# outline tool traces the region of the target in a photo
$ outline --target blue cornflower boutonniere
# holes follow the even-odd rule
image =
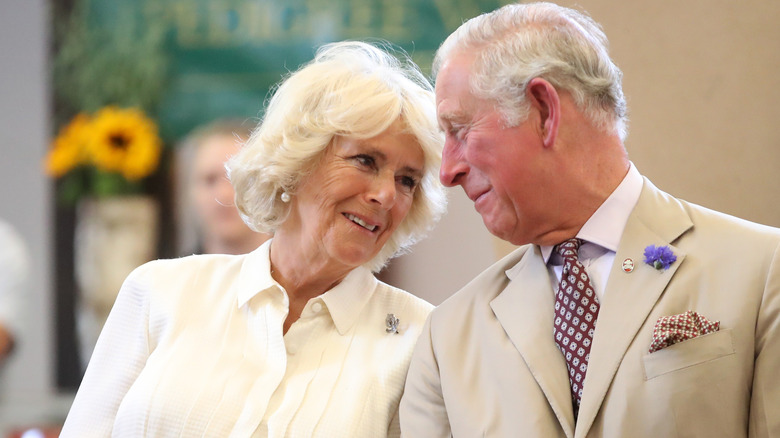
[[[644,251],[644,262],[658,270],[667,270],[677,259],[677,257],[668,246],[662,246],[648,245]]]

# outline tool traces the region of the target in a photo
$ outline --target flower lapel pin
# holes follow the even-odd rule
[[[644,262],[648,265],[660,271],[667,270],[677,259],[677,257],[668,246],[662,246],[648,245],[644,251]]]
[[[400,321],[398,318],[396,318],[394,314],[390,313],[391,314],[387,314],[385,322],[386,322],[386,332],[389,333],[394,334],[398,334],[398,325]]]

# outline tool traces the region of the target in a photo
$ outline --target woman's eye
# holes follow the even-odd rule
[[[418,184],[416,179],[412,177],[408,176],[401,176],[400,179],[400,183],[405,187],[411,190],[413,190],[417,185]]]
[[[354,158],[360,165],[373,168],[375,167],[375,160],[372,156],[368,155],[362,155],[362,154],[354,157]]]
[[[198,182],[203,187],[209,187],[207,188],[214,187],[220,180],[220,176],[213,174],[208,174],[210,175],[205,175],[200,178]]]

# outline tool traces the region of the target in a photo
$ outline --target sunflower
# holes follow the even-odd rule
[[[89,134],[86,144],[90,158],[97,168],[104,171],[121,173],[125,178],[131,181],[136,181],[154,172],[158,165],[161,151],[161,142],[157,130],[157,125],[140,110],[133,108],[123,109],[113,106],[107,106],[96,113],[90,125]]]
[[[55,177],[61,177],[75,168],[83,164],[87,164],[88,158],[86,152],[86,141],[88,134],[90,119],[85,113],[80,113],[74,117],[70,123],[63,128],[53,142],[53,147],[48,153],[45,162],[45,171],[47,175]]]
[[[45,159],[44,166],[46,173],[61,180],[58,186],[59,199],[66,205],[74,205],[84,196],[99,197],[139,194],[144,192],[143,178],[155,172],[159,164],[162,146],[156,123],[137,108],[121,108],[114,106],[107,106],[91,116],[80,112],[71,122],[60,131]]]

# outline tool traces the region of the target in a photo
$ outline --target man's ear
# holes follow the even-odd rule
[[[533,108],[537,110],[539,114],[539,126],[537,127],[542,136],[543,143],[545,147],[551,147],[555,142],[560,121],[561,107],[558,93],[552,84],[541,78],[534,78],[528,82],[526,90],[526,97]]]

